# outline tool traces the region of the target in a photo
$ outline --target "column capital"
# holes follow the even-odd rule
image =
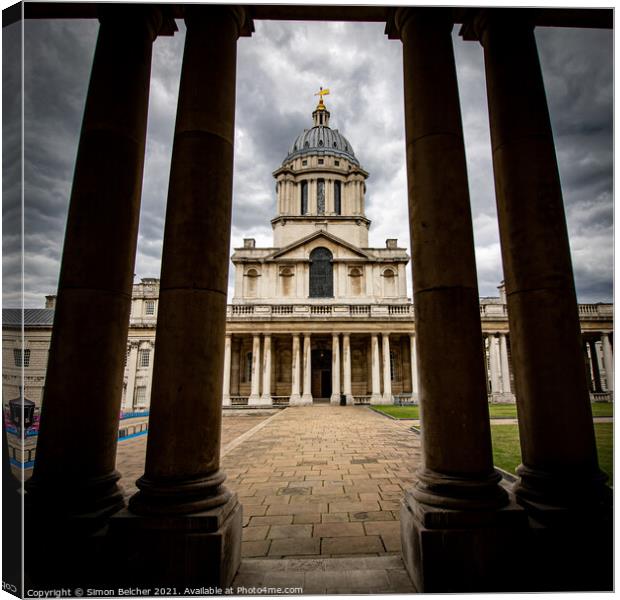
[[[402,7],[393,9],[389,13],[386,22],[385,34],[391,39],[399,39],[403,40],[404,31],[413,20],[418,20],[423,21],[425,25],[434,22],[437,26],[444,27],[449,31],[453,26],[454,22],[451,9],[439,7],[425,8]]]
[[[178,29],[170,11],[164,7],[150,4],[146,5],[119,5],[112,3],[106,3],[97,5],[97,15],[99,23],[106,26],[111,25],[115,27],[127,29],[133,29],[140,26],[146,26],[152,42],[160,35],[168,36],[174,34]]]
[[[485,37],[490,31],[499,29],[513,31],[534,30],[534,24],[531,11],[526,9],[521,8],[512,10],[511,9],[483,8],[484,9],[475,10],[463,24],[458,34],[466,41],[479,41],[484,47]]]
[[[253,20],[248,11],[241,6],[235,5],[218,5],[214,6],[198,5],[186,5],[184,9],[184,19],[187,27],[208,24],[216,15],[222,18],[228,17],[233,19],[237,29],[237,37],[250,37],[255,30]]]

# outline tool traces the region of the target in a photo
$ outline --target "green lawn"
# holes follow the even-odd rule
[[[495,465],[513,474],[521,460],[518,429],[517,425],[494,425],[491,427],[494,461]],[[613,476],[613,423],[594,423],[598,451],[600,468],[609,476],[611,484]]]
[[[414,406],[377,405],[372,407],[375,410],[399,419],[419,419],[419,406]],[[516,418],[516,404],[489,404],[490,418]],[[598,417],[613,417],[613,403],[593,403],[592,408],[593,416]]]

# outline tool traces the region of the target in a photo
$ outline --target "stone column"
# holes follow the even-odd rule
[[[391,369],[390,350],[389,333],[383,333],[382,336],[383,369],[383,404],[393,404],[393,400],[391,382]]]
[[[588,390],[581,351],[580,326],[562,195],[544,86],[532,25],[522,18],[526,11],[481,11],[473,26],[484,50],[495,185],[516,388],[523,464],[517,470],[520,479],[515,488],[520,501],[563,506],[583,506],[608,494],[603,473],[599,470]],[[562,399],[562,418],[552,418],[557,412],[558,397]]]
[[[126,407],[129,411],[133,410],[134,406],[135,385],[138,353],[138,343],[134,342],[130,342],[130,350],[127,365],[128,379],[127,383],[125,403]]]
[[[383,404],[383,399],[381,393],[381,386],[380,381],[381,377],[381,373],[378,335],[374,333],[371,336],[371,369],[372,377],[371,404]]]
[[[499,518],[495,509],[506,505],[510,498],[500,485],[501,477],[493,468],[472,224],[459,99],[451,35],[451,12],[446,9],[400,9],[395,12],[395,28],[403,43],[404,86],[409,208],[421,410],[423,461],[416,484],[406,494],[401,512],[401,535],[404,561],[418,592],[494,589],[498,580],[499,563],[477,560],[483,546],[485,557],[505,557],[509,549],[510,532],[498,533],[492,538],[484,536],[485,527]],[[476,552],[462,551],[475,546]],[[447,560],[452,568],[444,569]]]
[[[251,405],[260,404],[260,386],[261,364],[261,343],[259,334],[254,334],[253,337],[252,362],[251,377],[251,392],[247,403]]]
[[[419,390],[418,385],[417,357],[415,338],[415,334],[410,334],[410,347],[411,367],[412,389],[412,395],[413,399],[417,399]]]
[[[271,334],[265,334],[264,339],[263,375],[262,380],[262,394],[260,398],[260,404],[262,405],[271,406],[273,402],[271,395],[271,371],[272,367],[271,352]]]
[[[511,392],[510,370],[508,357],[507,336],[505,333],[499,333],[499,340],[500,363],[501,369],[501,391],[505,394],[510,394]]]
[[[152,387],[154,364],[154,346],[152,342],[147,342],[146,348],[149,352],[149,364],[147,368],[147,374],[145,394],[145,402],[150,406],[150,402],[152,391]]]
[[[160,9],[150,6],[100,5],[98,11],[100,24],[81,130],[67,221],[43,400],[43,406],[33,475],[26,484],[26,567],[35,581],[60,587],[63,581],[73,581],[77,572],[87,580],[94,565],[83,540],[102,527],[109,516],[123,507],[123,496],[117,484],[120,475],[115,469],[116,453],[140,207],[148,107],[152,44],[163,22]],[[54,552],[50,552],[49,541],[55,539]]]
[[[491,393],[493,397],[501,392],[500,371],[500,360],[499,356],[497,335],[493,333],[488,335],[489,347],[489,365],[491,384]]]
[[[332,336],[332,387],[331,404],[340,405],[340,391],[341,387],[340,382],[340,347],[339,334],[335,333]]]
[[[614,386],[614,366],[612,346],[611,346],[609,333],[602,333],[601,338],[603,349],[603,361],[606,373],[607,389],[609,392],[613,392]]]
[[[513,488],[520,503],[538,524],[536,545],[531,559],[532,575],[551,589],[611,589],[613,578],[612,503],[605,476],[599,469],[585,366],[582,356],[579,317],[561,189],[546,98],[533,29],[518,11],[482,11],[473,26],[484,48],[494,173],[518,407],[522,463],[517,469],[518,480]],[[583,547],[598,548],[595,555],[580,552]],[[557,418],[559,397],[562,401],[561,418]]]
[[[347,405],[354,405],[354,399],[352,394],[351,373],[351,361],[350,338],[350,334],[346,333],[343,336],[343,374],[344,378],[343,387],[343,393],[345,396]]]
[[[222,402],[223,406],[231,406],[230,390],[231,372],[231,356],[232,334],[226,334],[225,337],[224,358],[223,381],[223,395]]]
[[[292,388],[291,395],[289,399],[289,405],[296,405],[301,404],[300,388],[301,370],[300,341],[300,334],[294,333],[292,336]]]
[[[303,393],[301,399],[301,404],[312,404],[313,400],[311,389],[311,374],[312,370],[311,357],[311,333],[304,333],[303,362]]]
[[[134,581],[152,582],[154,572],[162,585],[229,585],[240,563],[241,508],[235,495],[224,486],[225,475],[220,469],[222,397],[231,216],[237,40],[247,17],[240,7],[187,5],[184,13],[187,28],[179,91],[165,225],[156,342],[155,364],[145,472],[136,484],[140,491],[130,499],[130,512],[118,526],[126,535],[128,556],[120,556]]]
[[[594,391],[596,393],[601,393],[602,391],[601,379],[598,355],[596,344],[596,340],[592,339],[587,341],[590,348],[590,357],[592,366]]]

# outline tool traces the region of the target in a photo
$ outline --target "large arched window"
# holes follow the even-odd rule
[[[309,297],[333,297],[333,276],[332,253],[326,248],[320,247],[314,249],[310,254]]]

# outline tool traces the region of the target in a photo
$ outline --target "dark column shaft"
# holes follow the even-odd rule
[[[187,6],[186,11],[187,30],[179,95],[165,228],[149,432],[145,473],[136,483],[141,491],[130,501],[131,510],[140,513],[184,513],[195,512],[223,504],[231,496],[222,485],[225,475],[219,471],[224,345],[231,217],[236,69],[236,43],[239,33],[241,11],[235,8]]]
[[[413,495],[423,503],[456,508],[462,506],[495,506],[507,501],[506,493],[497,485],[500,478],[493,468],[474,247],[462,126],[451,34],[452,24],[447,10],[402,10],[397,13],[396,19],[403,45],[409,210],[416,317],[416,335],[423,427],[424,466]]]
[[[542,75],[532,26],[520,21],[518,11],[484,11],[476,23],[484,49],[495,182],[518,406],[523,465],[518,469],[521,479],[515,490],[518,495],[552,503],[565,503],[601,488],[603,476],[599,471],[581,342],[578,312],[560,182]]]
[[[83,121],[69,210],[59,283],[34,471],[28,490],[33,501],[39,498],[41,509],[58,499],[65,513],[111,512],[123,505],[116,483],[119,476],[115,469],[116,446],[138,227],[146,132],[152,45],[161,24],[160,11],[151,8],[107,6],[101,9],[100,26]],[[70,491],[59,495],[63,485]]]

